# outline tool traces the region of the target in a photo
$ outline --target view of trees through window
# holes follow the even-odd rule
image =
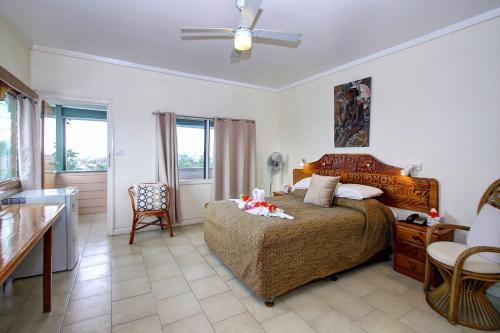
[[[213,140],[214,138],[212,122],[207,120],[177,119],[177,126],[178,156],[179,176],[181,180],[204,179],[211,178],[213,171]],[[208,126],[205,125],[208,121]]]
[[[65,159],[66,171],[105,171],[107,168],[107,123],[104,121],[75,119],[65,119]]]

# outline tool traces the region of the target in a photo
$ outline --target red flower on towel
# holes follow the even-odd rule
[[[275,211],[278,207],[277,205],[272,204],[271,203],[268,207],[269,212],[271,213]]]
[[[249,201],[251,199],[249,195],[241,195],[241,200],[245,202]]]

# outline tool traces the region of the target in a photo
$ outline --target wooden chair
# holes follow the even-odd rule
[[[128,188],[129,197],[131,202],[133,213],[133,217],[132,228],[131,228],[129,244],[133,244],[136,230],[137,231],[148,226],[153,225],[159,226],[162,230],[166,227],[169,227],[170,237],[174,237],[172,225],[169,212],[170,206],[170,189],[168,189],[166,194],[167,200],[167,209],[163,210],[158,210],[138,211],[135,202],[135,195],[134,187],[132,186]],[[145,219],[155,217],[156,219],[153,221],[146,222]],[[163,219],[166,222],[162,222]]]
[[[500,247],[484,246],[467,247],[461,244],[449,242],[438,242],[432,243],[432,233],[439,229],[452,229],[469,231],[470,227],[466,226],[449,224],[438,224],[429,229],[427,236],[427,244],[426,267],[424,286],[427,303],[436,311],[454,325],[458,323],[472,328],[484,330],[498,330],[500,326],[500,314],[486,297],[486,290],[495,283],[500,281],[500,265],[476,254],[483,252],[500,253]],[[478,213],[486,202],[500,210],[500,178],[490,186],[483,195],[478,206]],[[434,266],[445,281],[441,285],[434,289],[430,287],[431,273]]]

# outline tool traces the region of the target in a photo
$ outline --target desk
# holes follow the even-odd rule
[[[54,223],[62,213],[65,205],[57,205],[28,204],[30,205],[11,205],[0,212],[0,282],[4,282],[43,236],[44,241],[43,260],[43,312],[51,312],[52,266],[52,227]]]

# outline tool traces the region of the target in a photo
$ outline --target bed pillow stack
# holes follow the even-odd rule
[[[321,176],[319,175],[313,174],[306,194],[304,198],[304,203],[308,203],[324,207],[330,207],[334,196],[335,190],[339,181],[340,177]]]
[[[359,184],[339,184],[336,189],[335,194],[336,197],[349,198],[349,199],[360,200],[376,197],[382,195],[383,191],[378,188],[373,187]]]

